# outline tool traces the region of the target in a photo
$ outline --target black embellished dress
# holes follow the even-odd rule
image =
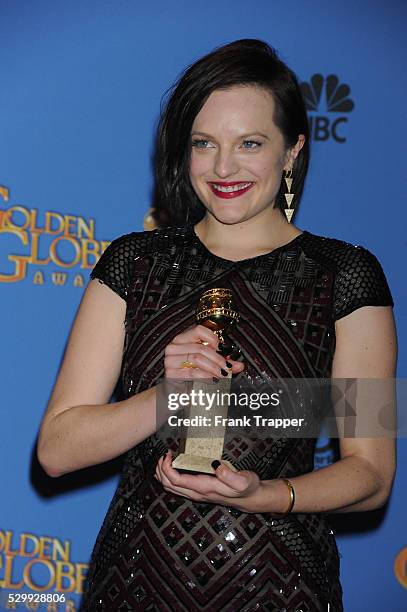
[[[91,273],[127,301],[126,330],[121,379],[125,399],[157,384],[164,375],[164,348],[179,333],[194,325],[197,301],[204,291],[215,286],[231,288],[241,319],[228,335],[241,350],[245,365],[244,376],[253,377],[263,374],[287,378],[329,378],[335,347],[334,321],[365,305],[393,305],[392,298],[380,264],[368,250],[335,239],[321,237],[306,231],[268,254],[236,262],[220,258],[207,250],[190,225],[130,234],[113,241]],[[243,513],[231,507],[201,503],[166,492],[154,476],[157,461],[169,447],[176,456],[180,440],[169,439],[166,446],[156,433],[127,452],[121,479],[94,547],[81,611],[165,611],[179,612],[324,611],[339,612],[343,610],[337,545],[326,514],[295,513],[279,518],[272,514]],[[255,471],[261,479],[290,478],[313,471],[315,438],[250,439],[235,437],[225,445],[223,457],[240,469]]]

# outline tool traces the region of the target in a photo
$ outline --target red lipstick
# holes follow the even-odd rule
[[[208,183],[213,193],[218,197],[225,199],[229,199],[237,197],[247,192],[255,183],[247,181],[223,182],[219,181]]]

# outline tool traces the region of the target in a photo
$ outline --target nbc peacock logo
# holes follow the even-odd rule
[[[342,113],[351,113],[355,106],[353,100],[349,97],[351,92],[349,85],[340,82],[338,76],[332,74],[325,77],[320,74],[314,74],[309,82],[304,82],[300,85],[308,113],[312,140],[318,141],[326,141],[332,139],[339,143],[346,142],[345,128],[348,121],[348,117]]]

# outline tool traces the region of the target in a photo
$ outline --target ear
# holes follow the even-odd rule
[[[284,165],[284,170],[288,171],[292,170],[295,160],[297,157],[305,142],[305,137],[303,134],[299,134],[298,139],[296,144],[287,151],[286,160],[285,167]]]

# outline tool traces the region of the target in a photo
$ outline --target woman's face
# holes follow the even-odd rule
[[[301,147],[299,143],[291,150],[286,150],[282,133],[273,121],[275,104],[272,95],[266,90],[253,86],[236,86],[226,90],[217,90],[212,93],[195,119],[191,133],[192,150],[190,164],[190,180],[197,195],[206,208],[218,221],[228,224],[240,223],[272,209],[282,178],[283,169],[290,169],[295,158]]]

